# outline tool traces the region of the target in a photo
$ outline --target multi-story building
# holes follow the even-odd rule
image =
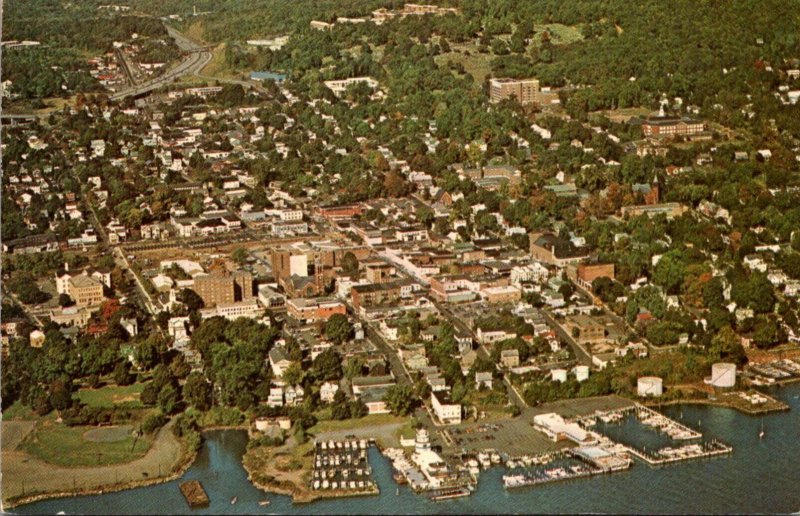
[[[200,314],[203,319],[219,316],[223,317],[229,320],[234,320],[240,317],[251,318],[257,318],[265,313],[256,299],[250,299],[249,300],[231,303],[217,303],[215,307],[211,308],[205,308],[200,310]]]
[[[685,117],[677,117],[660,116],[656,117],[651,117],[645,120],[642,125],[643,135],[648,137],[692,136],[703,133],[706,127],[704,122]]]
[[[253,289],[253,279],[251,273],[244,271],[238,271],[232,274],[224,273],[214,273],[203,276],[199,276],[194,279],[194,284],[193,288],[198,295],[202,298],[206,307],[212,307],[218,305],[229,305],[238,301],[247,301],[254,298]]]
[[[103,284],[99,281],[86,275],[81,274],[68,279],[67,292],[74,301],[77,306],[95,306],[100,304],[104,300],[103,289]]]
[[[612,263],[585,264],[586,263],[578,265],[575,271],[577,281],[583,288],[591,288],[592,283],[596,278],[605,277],[613,280],[615,277],[615,265]]]
[[[403,282],[393,282],[389,283],[383,283],[355,285],[351,288],[351,293],[352,303],[355,309],[372,306],[384,303],[393,303],[399,300],[402,294],[401,289]]]
[[[452,401],[445,391],[433,391],[431,394],[431,404],[435,414],[440,421],[445,424],[460,424],[462,420],[462,409],[461,405]]]
[[[364,84],[373,89],[378,86],[378,82],[370,77],[356,77],[352,78],[338,80],[324,81],[325,86],[332,90],[336,96],[341,96],[351,86],[355,84]]]
[[[490,80],[490,100],[495,103],[505,99],[509,99],[513,97],[521,104],[527,104],[538,103],[538,98],[540,90],[540,85],[538,79],[522,79],[500,78],[494,78]]]
[[[579,263],[589,257],[589,248],[575,246],[570,240],[562,239],[550,233],[535,233],[530,235],[530,251],[533,258],[542,262],[561,267],[571,264]]]
[[[307,322],[326,321],[334,314],[346,315],[346,307],[342,302],[334,298],[325,297],[327,298],[313,298],[309,299],[303,298],[296,298],[288,299],[286,303],[288,315],[301,322]]]

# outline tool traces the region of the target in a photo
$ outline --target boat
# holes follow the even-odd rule
[[[452,499],[469,496],[471,492],[465,488],[451,488],[449,489],[443,489],[435,492],[429,497],[433,501],[440,501]]]
[[[235,496],[231,498],[230,503],[232,505],[236,504],[238,500],[238,498],[239,497]]]
[[[265,500],[259,501],[258,504],[260,506],[267,506],[271,504],[270,500],[266,499]]]
[[[759,439],[763,439],[765,435],[764,427],[763,425],[763,421],[762,419],[761,425],[761,429],[759,433]]]
[[[400,487],[396,488],[396,496],[399,496],[400,492],[399,488]]]

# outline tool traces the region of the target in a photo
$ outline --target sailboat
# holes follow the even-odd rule
[[[762,418],[761,425],[761,429],[759,433],[759,438],[762,439],[764,438],[765,434],[763,423],[763,419]]]
[[[230,503],[232,505],[236,504],[238,500],[238,498],[239,497],[235,496],[231,498]]]

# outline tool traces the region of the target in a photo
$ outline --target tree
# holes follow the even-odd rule
[[[201,297],[193,290],[188,288],[184,288],[179,295],[178,300],[186,305],[189,310],[193,312],[199,310],[204,307],[204,303]]]
[[[364,362],[362,358],[357,356],[353,356],[347,360],[344,366],[344,375],[347,379],[351,379],[355,377],[363,375]]]
[[[115,383],[120,386],[126,386],[132,384],[135,378],[130,372],[130,364],[127,360],[118,362],[114,369],[113,374]]]
[[[301,384],[305,376],[305,372],[303,371],[302,367],[299,362],[292,362],[287,368],[284,372],[282,376],[283,381],[290,385],[296,385]]]
[[[247,250],[243,247],[238,247],[232,252],[231,257],[237,264],[242,265],[246,264],[249,254]]]
[[[343,314],[333,314],[328,320],[325,325],[325,336],[336,344],[341,344],[349,338],[352,332],[352,326],[347,316]]]
[[[408,385],[393,385],[387,389],[384,399],[392,414],[399,416],[405,416],[411,413],[415,405],[416,401],[412,387]]]
[[[352,252],[348,251],[343,257],[342,262],[342,267],[345,273],[352,275],[357,273],[359,268],[359,262],[356,256]]]
[[[175,411],[180,400],[178,391],[173,385],[167,385],[163,387],[158,395],[157,401],[160,408],[165,414],[171,414]]]
[[[188,404],[202,411],[209,410],[211,401],[211,386],[202,374],[197,372],[192,372],[187,378],[183,388],[183,396]]]
[[[713,360],[728,360],[733,362],[740,366],[747,362],[747,357],[740,338],[730,326],[724,326],[712,339],[709,348],[709,353]]]
[[[340,356],[332,349],[327,349],[321,353],[314,359],[312,364],[314,375],[318,381],[323,381],[339,380],[342,376],[342,366]]]
[[[68,307],[74,305],[74,301],[72,299],[68,294],[64,293],[61,293],[58,298],[59,306],[64,307]]]

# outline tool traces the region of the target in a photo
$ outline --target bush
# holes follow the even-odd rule
[[[168,418],[162,414],[155,414],[148,417],[144,422],[142,426],[143,431],[148,434],[153,434],[160,428],[168,422]]]

